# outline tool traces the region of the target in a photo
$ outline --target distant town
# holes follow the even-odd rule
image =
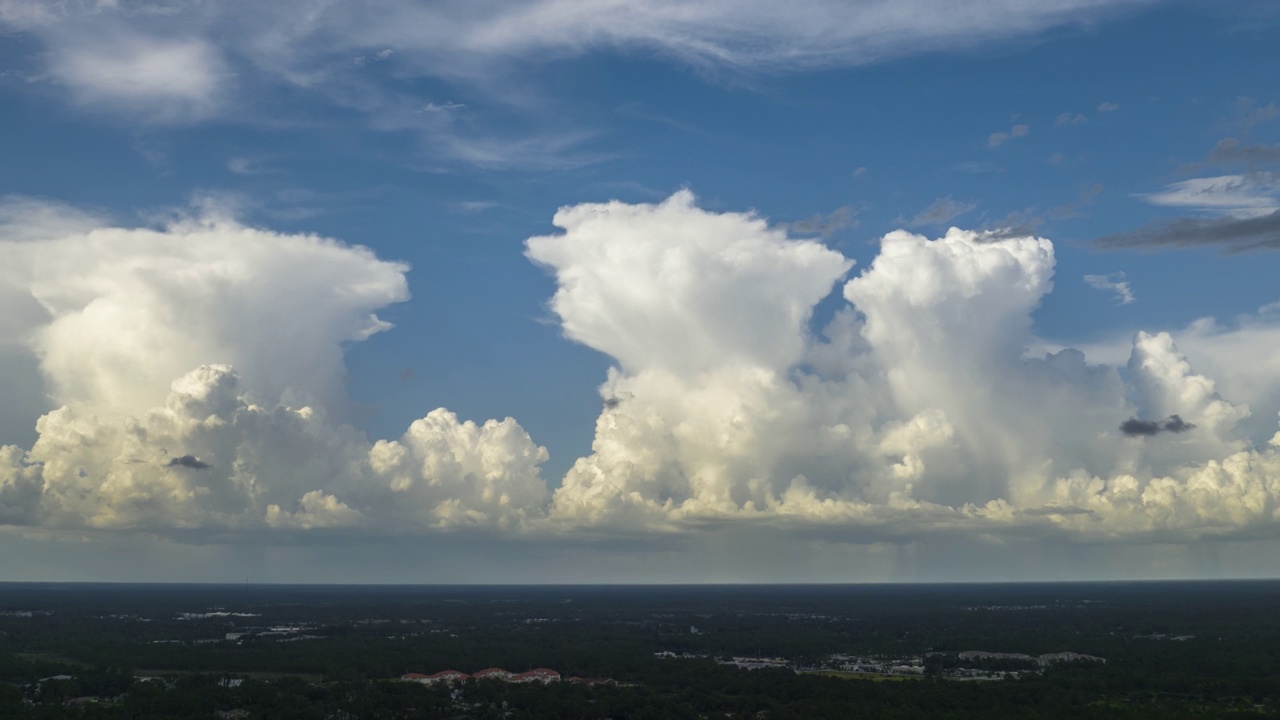
[[[903,679],[923,677],[927,674],[950,680],[997,680],[1012,679],[1059,664],[1106,664],[1106,658],[1068,651],[1037,655],[972,650],[955,653],[930,652],[922,655],[901,656],[832,654],[820,662],[803,663],[780,657],[749,657],[739,656],[716,658],[703,654],[660,651],[653,655],[660,659],[713,659],[717,664],[746,670],[785,669],[794,672],[865,678],[888,677]]]
[[[460,683],[469,680],[481,681],[490,680],[512,683],[550,683],[563,681],[573,683],[590,685],[607,684],[617,684],[612,678],[585,678],[577,676],[562,677],[559,672],[545,668],[537,668],[517,674],[500,668],[488,668],[469,674],[450,669],[437,672],[429,675],[418,673],[407,673],[401,676],[401,680],[426,684],[447,684]]]
[[[844,717],[847,707],[874,708],[865,717],[1027,718],[1027,707],[1040,707],[1040,718],[1228,717],[1240,713],[1280,717],[1280,696],[1271,689],[1275,635],[1257,631],[1280,600],[1280,584],[1238,586],[1104,586],[748,588],[551,588],[107,587],[99,598],[47,586],[11,586],[0,593],[0,719],[131,718],[223,720],[294,717],[362,720],[420,717],[424,720],[517,720],[546,717],[586,720],[655,718],[777,720]],[[1098,715],[1085,698],[1106,697],[1124,712]],[[1157,692],[1116,690],[1115,683],[1136,678]]]

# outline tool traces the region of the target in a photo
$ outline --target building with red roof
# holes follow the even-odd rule
[[[456,670],[448,669],[429,675],[425,675],[418,673],[409,673],[401,676],[402,680],[417,682],[425,684],[447,683],[462,682],[471,676]]]
[[[509,678],[509,682],[518,683],[540,682],[547,683],[558,681],[562,678],[557,671],[545,668],[537,668],[523,673],[516,674]]]
[[[452,669],[442,671],[429,675],[418,673],[407,673],[401,676],[402,680],[426,684],[445,683],[449,684],[462,682],[470,678],[478,680],[497,680],[513,683],[530,683],[537,682],[545,684],[563,680],[559,672],[546,668],[537,668],[518,674],[499,668],[492,667],[478,671],[471,675]],[[599,684],[614,684],[614,680],[607,678],[585,678],[574,676],[567,678],[568,682],[592,685]]]

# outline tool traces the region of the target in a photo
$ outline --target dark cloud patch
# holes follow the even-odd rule
[[[1051,207],[1046,210],[1036,206],[1013,211],[1001,218],[983,225],[982,229],[990,233],[985,239],[992,241],[1037,235],[1044,224],[1051,220],[1061,220],[1087,216],[1086,208],[1094,204],[1105,188],[1102,184],[1090,183],[1080,186],[1075,201]]]
[[[1267,214],[1244,218],[1227,216],[1208,218],[1181,218],[1173,221],[1148,225],[1134,230],[1110,235],[1095,239],[1092,243],[1096,248],[1107,250],[1135,249],[1156,250],[1176,248],[1216,247],[1227,253],[1237,253],[1265,249],[1280,249],[1280,211],[1273,211]]]
[[[623,404],[624,402],[633,398],[634,394],[627,392],[620,394],[612,394],[603,397],[603,405],[606,410],[611,410],[616,408]]]
[[[1258,125],[1270,122],[1280,116],[1280,106],[1273,102],[1263,106],[1259,106],[1254,98],[1242,97],[1237,99],[1233,110],[1235,118],[1227,122],[1227,126],[1246,132]]]
[[[837,231],[856,224],[856,211],[849,206],[843,206],[826,215],[818,213],[806,219],[790,224],[789,229],[798,234],[819,234],[823,236],[829,236]]]
[[[977,205],[969,202],[957,201],[950,195],[937,200],[908,220],[900,220],[913,227],[928,225],[939,225],[947,223],[956,218],[973,210]]]
[[[1167,432],[1179,433],[1194,429],[1196,426],[1183,420],[1179,415],[1175,414],[1162,421],[1154,420],[1142,420],[1135,418],[1131,418],[1125,421],[1120,425],[1120,429],[1127,437],[1148,437]]]
[[[1227,138],[1222,140],[1213,148],[1208,157],[1209,162],[1224,164],[1242,163],[1247,164],[1264,164],[1280,162],[1280,144],[1272,145],[1244,145],[1234,138]]]
[[[177,457],[171,458],[165,467],[179,467],[198,470],[202,470],[211,469],[211,465],[200,460],[196,457],[192,455],[185,455]]]
[[[1036,207],[1022,210],[1014,211],[995,221],[986,223],[982,227],[984,234],[978,238],[978,242],[995,242],[1012,238],[1035,236],[1039,231],[1045,220]]]
[[[1168,432],[1178,433],[1194,429],[1196,425],[1184,421],[1180,416],[1175,414],[1170,416],[1165,422],[1163,429]]]
[[[1122,423],[1120,427],[1121,431],[1126,435],[1131,437],[1140,436],[1152,436],[1161,432],[1161,423],[1157,421],[1149,421],[1130,418]]]

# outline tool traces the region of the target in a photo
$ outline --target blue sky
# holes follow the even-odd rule
[[[85,577],[65,559],[65,544],[104,535],[131,549],[102,564],[104,578],[162,579],[137,570],[130,554],[183,558],[225,545],[221,576],[238,577],[244,548],[328,547],[335,536],[375,553],[388,536],[461,546],[476,561],[463,579],[502,579],[496,556],[526,545],[582,554],[605,580],[700,578],[711,565],[727,579],[847,579],[847,566],[869,567],[867,578],[938,579],[950,563],[937,561],[941,536],[971,542],[975,576],[1000,577],[1017,538],[1036,537],[1020,558],[1095,552],[1077,549],[1118,542],[1125,551],[1050,564],[1045,577],[1275,573],[1271,564],[1228,569],[1215,553],[1257,554],[1251,543],[1271,541],[1280,479],[1272,439],[1280,394],[1275,277],[1280,268],[1280,18],[1265,2],[806,3],[785,16],[763,4],[0,2],[0,298],[19,310],[0,328],[0,487],[12,491],[2,543],[25,557],[27,577]],[[295,464],[303,442],[195,439],[189,422],[149,426],[172,382],[201,363],[235,366],[245,405],[318,408],[335,466]],[[436,407],[457,416],[415,451],[412,481],[371,455]],[[823,558],[790,576],[783,560],[734,565],[726,548],[780,534],[796,554]],[[1233,481],[1241,507],[1209,503],[1195,493],[1208,471],[1233,459],[1258,469]],[[193,459],[136,477],[125,465],[139,423],[159,456]],[[1091,398],[1022,442],[1023,412],[1062,396]],[[900,228],[931,239],[894,246],[933,260],[876,265],[885,235]],[[379,516],[411,485],[443,490],[424,499],[419,516]],[[395,565],[293,579],[397,578]],[[1086,371],[1038,361],[1064,347],[1083,350]],[[1009,373],[1056,374],[1050,385],[997,386]],[[463,421],[513,418],[507,430],[468,436]],[[247,492],[216,512],[200,504],[226,484]],[[1127,477],[1147,491],[1139,505],[1122,509],[1116,496]],[[751,456],[741,446],[794,436],[793,449]],[[552,222],[561,207],[599,215],[598,225]],[[1123,419],[1157,423],[1149,440],[1126,436]],[[817,506],[788,505],[788,493],[815,486]],[[1155,507],[1162,480],[1185,505]],[[609,435],[633,420],[659,435]],[[803,453],[799,439],[849,433]],[[800,316],[769,320],[770,310],[795,303]],[[49,498],[102,496],[91,508]],[[937,298],[913,301],[913,288],[939,287]],[[369,486],[387,482],[391,496],[368,499]],[[1197,427],[1163,432],[1175,414]],[[1106,490],[1071,488],[1093,476]]]

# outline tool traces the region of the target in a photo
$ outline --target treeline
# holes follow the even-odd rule
[[[75,704],[79,691],[116,689],[64,681],[61,687],[48,684],[34,699],[13,685],[0,685],[0,718],[76,718],[215,719],[236,713],[233,717],[286,719],[375,720],[386,718],[442,718],[511,719],[531,718],[643,720],[673,718],[770,718],[781,720],[824,718],[941,718],[945,719],[1062,718],[1254,718],[1275,713],[1240,699],[1173,697],[1127,693],[1116,695],[1099,694],[1095,686],[1052,675],[1010,682],[964,683],[925,680],[896,682],[849,680],[771,670],[746,672],[709,664],[689,668],[674,663],[643,685],[615,687],[557,683],[549,685],[513,685],[493,681],[464,683],[452,697],[449,688],[394,681],[357,681],[310,683],[297,678],[246,681],[234,688],[225,686],[218,675],[179,676],[170,687],[157,681],[132,682],[118,698]]]
[[[373,588],[106,588],[101,591],[1,587],[0,630],[0,717],[214,717],[213,713],[241,710],[253,717],[323,717],[335,720],[384,717],[743,718],[902,717],[1251,717],[1280,715],[1280,583],[1228,584],[818,588]],[[1068,650],[1107,658],[1104,666],[1056,666],[1015,680],[984,683],[918,679],[882,683],[766,670],[746,672],[703,660],[655,659],[658,650],[706,654],[783,656],[801,665],[823,661],[833,653],[903,657],[923,654],[931,671],[958,665],[955,654],[967,650],[1035,654]],[[566,675],[615,678],[624,686],[467,684],[455,699],[445,689],[391,681],[403,673],[458,669],[468,673],[491,665],[517,671],[549,666]],[[315,639],[246,636],[238,642],[219,640],[229,631],[302,624]],[[180,620],[177,613],[215,610],[253,615]],[[173,683],[135,683],[137,674],[165,674]],[[990,660],[991,669],[1027,669],[1023,663]],[[228,677],[255,677],[234,688],[218,684]],[[40,681],[64,673],[74,679]]]

